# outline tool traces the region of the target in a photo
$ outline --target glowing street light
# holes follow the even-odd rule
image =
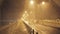
[[[44,5],[45,3],[43,0],[42,4]]]
[[[34,4],[34,1],[32,0],[30,2],[30,4]]]
[[[27,11],[24,12],[27,13]]]

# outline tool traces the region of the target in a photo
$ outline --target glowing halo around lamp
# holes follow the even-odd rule
[[[30,4],[34,4],[34,1],[32,0],[30,2]]]
[[[43,5],[46,3],[43,1],[42,4]]]

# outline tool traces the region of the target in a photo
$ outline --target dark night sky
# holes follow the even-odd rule
[[[21,14],[23,13],[24,7],[24,0],[3,0],[3,2],[1,8],[1,19],[6,20],[16,20],[20,18],[21,18]],[[8,21],[7,23],[9,23]],[[5,24],[5,23],[4,22],[4,24]]]
[[[3,7],[3,13],[6,17],[8,14],[8,18],[10,16],[11,17],[15,17],[13,16],[17,17],[18,15],[16,14],[22,13],[22,12],[24,8],[24,1],[22,0],[5,0],[2,7]]]

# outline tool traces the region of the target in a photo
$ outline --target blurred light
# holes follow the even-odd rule
[[[24,18],[21,19],[27,24],[29,24],[28,21],[24,20]]]
[[[44,5],[45,3],[43,0],[42,4]]]
[[[22,17],[25,18],[29,16],[27,12],[28,11],[25,11]]]
[[[32,0],[30,2],[30,4],[33,4],[35,2]]]
[[[24,12],[27,13],[27,11]]]

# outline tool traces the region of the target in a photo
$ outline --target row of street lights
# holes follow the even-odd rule
[[[25,9],[23,16],[21,17],[26,20],[27,18],[30,18],[31,19],[31,17],[34,18],[35,21],[35,13],[36,13],[36,11],[37,11],[38,7],[35,6],[35,0],[31,0],[29,1],[29,4],[25,4],[28,5],[27,7],[25,6],[25,8],[28,8],[28,9]],[[43,1],[41,2],[42,5],[45,5],[45,2]],[[27,2],[28,0],[26,0]],[[31,13],[31,15],[29,13]],[[31,5],[33,5],[31,6]],[[30,5],[30,6],[29,5]],[[34,8],[33,8],[34,7]],[[39,10],[38,10],[39,11]],[[32,12],[31,11],[32,11]],[[29,20],[29,19],[28,20]]]
[[[29,9],[25,9],[24,14],[23,13],[22,20],[28,25],[30,25],[32,27],[32,29],[34,29],[35,30],[35,28],[32,25],[30,25],[32,23],[34,22],[35,24],[36,20],[35,20],[35,12],[38,8],[36,8],[36,4],[35,3],[36,3],[35,0],[30,0],[29,3],[26,4],[27,6],[24,7]],[[44,1],[41,2],[42,5],[44,5],[45,3]],[[33,18],[31,19],[31,17]],[[38,33],[35,33],[38,34]],[[31,20],[33,20],[31,21]],[[32,22],[32,21],[34,21]],[[27,0],[28,1],[28,0]],[[34,32],[33,33],[34,33]]]

